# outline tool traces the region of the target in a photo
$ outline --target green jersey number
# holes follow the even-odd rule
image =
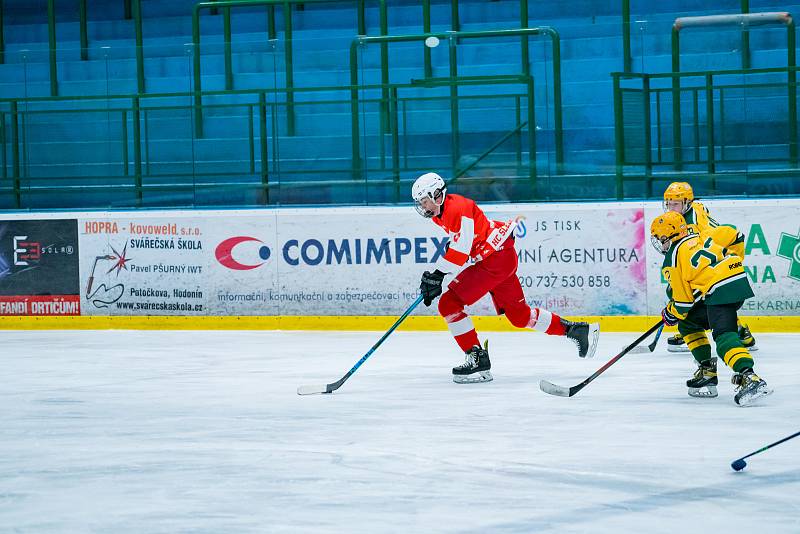
[[[690,261],[693,267],[698,268],[701,258],[705,258],[709,263],[708,267],[713,267],[725,258],[719,256],[707,249],[712,245],[712,238],[707,238],[703,244],[703,248],[692,255]]]

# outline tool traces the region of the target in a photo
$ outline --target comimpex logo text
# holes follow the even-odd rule
[[[405,261],[420,264],[434,263],[446,252],[448,238],[426,237],[402,238],[351,238],[322,240],[313,238],[304,240],[288,239],[281,246],[281,257],[286,264],[292,266],[306,265],[311,266],[339,264],[358,265],[367,264],[400,264]],[[218,262],[229,269],[240,270],[254,269],[264,264],[270,258],[270,250],[265,244],[257,250],[260,261],[256,261],[255,255],[251,252],[252,259],[248,262],[239,255],[234,260],[234,249],[241,244],[249,241],[262,242],[254,237],[239,236],[227,239],[217,246],[215,253]]]
[[[338,264],[400,264],[405,259],[414,263],[433,263],[446,252],[448,238],[416,237],[414,238],[376,239],[348,238],[337,240],[332,239],[326,240],[308,239],[301,242],[296,239],[287,240],[282,247],[282,255],[285,262],[293,267],[302,264],[312,266]]]

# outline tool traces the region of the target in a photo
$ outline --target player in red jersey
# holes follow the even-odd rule
[[[450,237],[447,251],[436,264],[433,272],[427,271],[422,274],[420,289],[427,307],[441,294],[438,310],[446,322],[458,345],[467,354],[465,363],[453,369],[453,380],[458,383],[486,382],[492,380],[487,342],[482,348],[470,318],[465,312],[464,307],[473,304],[486,294],[490,294],[498,314],[504,314],[515,327],[540,330],[549,335],[565,336],[577,344],[580,357],[593,357],[599,334],[599,324],[568,321],[549,311],[539,308],[531,308],[527,303],[516,272],[518,263],[513,234],[517,221],[502,222],[488,219],[474,201],[459,195],[446,193],[446,186],[439,174],[427,173],[418,178],[412,186],[412,195],[417,211],[443,229]],[[445,275],[455,275],[443,295],[442,285]]]

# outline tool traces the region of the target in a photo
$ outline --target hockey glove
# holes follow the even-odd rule
[[[665,325],[670,326],[674,326],[678,324],[679,318],[677,317],[669,311],[668,307],[665,307],[662,311],[661,316],[662,314],[662,319]]]
[[[435,299],[442,294],[442,284],[445,274],[438,270],[432,272],[426,271],[422,274],[420,286],[420,291],[423,297],[424,304],[429,307]]]

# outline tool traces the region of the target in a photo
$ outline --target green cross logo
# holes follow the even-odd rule
[[[800,281],[800,232],[799,230],[797,236],[785,233],[781,233],[777,255],[790,260],[791,264],[788,276],[796,280]]]

